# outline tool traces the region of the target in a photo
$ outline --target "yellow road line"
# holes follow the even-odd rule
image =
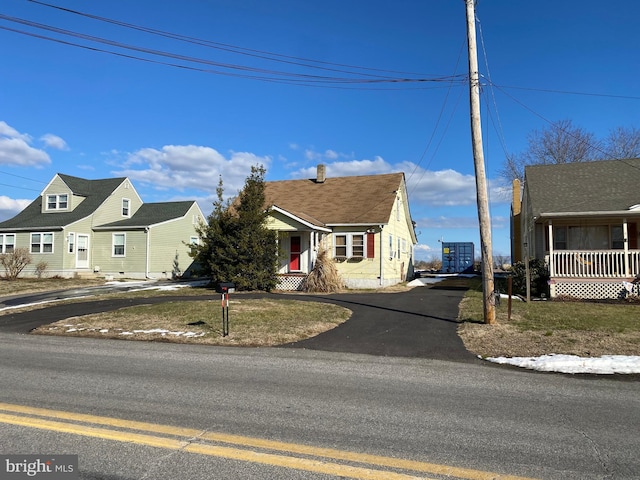
[[[440,475],[447,475],[470,480],[534,480],[527,478],[423,462],[316,447],[222,433],[208,432],[202,430],[141,422],[25,406],[0,403],[0,410],[29,415],[33,415],[71,421],[82,422],[141,431],[230,444],[238,446],[263,449],[301,455],[353,462],[369,465]],[[287,459],[286,463],[290,465],[294,461],[302,461],[301,465],[310,462],[307,468],[290,466],[287,468],[299,468],[310,471],[310,466],[317,464],[327,464],[323,462],[262,453],[250,452],[258,459]],[[190,444],[186,448],[184,443],[177,442],[187,451],[198,453],[194,449],[216,449],[215,451],[241,452],[244,461],[259,461],[246,458],[249,454],[246,450]],[[127,441],[141,435],[124,432],[59,423],[67,429],[73,427],[83,428],[87,431],[110,432],[118,436],[114,440]],[[142,439],[158,439],[162,445],[143,444],[165,448],[172,448],[163,444],[172,440],[142,434]],[[38,427],[36,418],[29,426]],[[5,417],[22,418],[10,416],[0,415],[0,420]],[[388,479],[391,472],[384,472]],[[354,478],[375,478],[373,477],[350,477]],[[268,464],[286,466],[280,463]],[[68,432],[81,435],[84,433]],[[335,465],[339,467],[347,467],[343,465]],[[238,458],[232,455],[228,458]]]
[[[19,416],[0,413],[0,423],[9,424],[84,436],[173,450],[181,450],[191,453],[280,467],[307,471],[360,480],[421,480],[417,477],[388,471],[376,470],[302,458],[292,457],[219,446],[196,444],[169,438],[128,432],[61,422],[39,418]]]

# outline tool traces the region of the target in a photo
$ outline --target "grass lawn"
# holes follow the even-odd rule
[[[33,333],[40,334],[173,342],[181,343],[255,347],[280,345],[308,338],[333,328],[347,320],[352,313],[347,309],[330,304],[293,300],[243,299],[242,294],[233,295],[229,305],[229,336],[222,337],[222,311],[220,300],[195,300],[129,307],[110,312],[71,318],[38,328]]]
[[[8,280],[0,275],[0,297],[20,295],[25,294],[46,291],[60,290],[101,285],[105,285],[105,280],[97,278],[93,279],[59,278],[19,278],[16,280]]]
[[[462,323],[459,333],[467,349],[483,357],[508,356],[537,356],[545,354],[571,354],[583,356],[622,355],[640,355],[640,303],[570,301],[533,301],[528,303],[513,300],[511,322],[507,318],[507,300],[503,298],[496,310],[497,325],[483,325],[481,282],[473,278],[468,284],[470,288],[460,306],[459,318]]]
[[[295,295],[288,299],[246,299],[239,293],[231,295],[229,306],[229,336],[222,337],[222,310],[219,298],[174,302],[125,308],[111,312],[70,318],[38,328],[33,333],[47,335],[57,335],[155,341],[200,344],[239,346],[275,346],[297,341],[314,336],[339,325],[350,317],[351,311],[342,307],[324,303],[295,300]],[[14,281],[0,280],[0,297],[42,291],[78,288],[103,284],[102,280],[68,279],[19,279]],[[103,299],[112,296],[144,297],[165,295],[210,296],[215,292],[207,288],[182,288],[178,290],[165,291],[151,290],[115,293],[99,296]],[[28,309],[45,308],[49,305],[45,304],[5,312],[14,313]],[[87,301],[83,298],[68,301]]]

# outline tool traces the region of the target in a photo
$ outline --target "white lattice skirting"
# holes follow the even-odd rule
[[[560,281],[556,280],[551,286],[551,297],[563,296],[567,296],[584,299],[616,299],[623,298],[628,295],[640,295],[640,285],[634,285],[632,293],[627,290],[621,281],[583,282]]]
[[[302,284],[304,279],[307,275],[278,275],[278,282],[276,286],[276,290],[291,291],[298,291],[302,290]]]

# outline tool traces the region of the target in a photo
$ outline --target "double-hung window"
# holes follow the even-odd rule
[[[0,254],[13,253],[15,248],[15,234],[0,234]]]
[[[360,233],[346,233],[344,234],[336,234],[334,237],[334,258],[366,258],[366,248],[365,235]]]
[[[123,198],[122,201],[122,216],[127,217],[131,216],[130,215],[130,200],[125,198]]]
[[[611,249],[624,249],[624,240],[623,225],[611,225]]]
[[[114,257],[125,257],[125,236],[124,232],[119,234],[113,234],[112,240],[113,244],[112,251]]]
[[[68,194],[54,194],[52,195],[47,195],[47,210],[66,210],[68,207]]]
[[[68,253],[72,254],[74,253],[75,245],[75,234],[73,233],[69,233],[68,236]]]
[[[30,252],[33,253],[53,253],[53,233],[46,232],[48,233],[31,233]]]

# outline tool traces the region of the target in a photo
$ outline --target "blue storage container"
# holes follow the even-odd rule
[[[474,265],[474,246],[473,242],[442,242],[442,273],[473,273]]]

